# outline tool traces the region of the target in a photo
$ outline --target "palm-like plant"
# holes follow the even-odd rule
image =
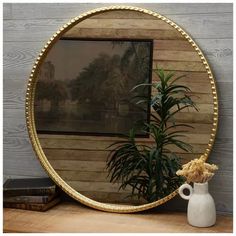
[[[138,143],[135,137],[135,128],[131,129],[125,140],[113,143],[110,147],[114,147],[108,157],[107,166],[110,177],[110,182],[121,182],[120,188],[124,189],[128,186],[131,186],[132,190],[131,196],[137,196],[144,199],[148,202],[155,201],[164,197],[172,192],[180,186],[184,181],[182,177],[176,175],[176,171],[181,168],[181,158],[170,149],[175,146],[184,151],[191,152],[191,145],[181,140],[185,132],[184,127],[192,127],[181,123],[175,124],[174,117],[180,111],[189,107],[197,108],[189,95],[190,89],[186,86],[175,83],[184,76],[174,77],[174,73],[167,73],[161,69],[153,70],[161,81],[150,84],[141,84],[134,87],[133,91],[143,86],[147,87],[151,86],[156,92],[151,98],[145,97],[139,98],[136,104],[140,104],[145,102],[149,102],[151,107],[151,119],[149,123],[143,122],[141,129],[152,137],[154,142],[150,146]]]

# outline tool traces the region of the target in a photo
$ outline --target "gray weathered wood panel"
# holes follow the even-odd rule
[[[220,17],[218,13],[212,14],[214,13],[208,15],[204,14],[191,14],[183,16],[179,15],[171,15],[171,19],[176,22],[181,26],[188,32],[191,32],[192,38],[199,39],[199,38],[206,39],[210,39],[214,38],[223,39],[227,39],[232,38],[232,25],[227,22],[232,21],[232,17],[231,13],[222,13]],[[54,31],[59,29],[60,26],[68,22],[68,18],[64,19],[23,19],[5,20],[3,24],[6,30],[4,36],[3,34],[4,41],[8,42],[23,41],[33,42],[44,41],[48,39]],[[191,29],[192,25],[197,26],[193,33]]]
[[[60,26],[81,13],[94,8],[111,5],[112,4],[76,4],[72,3],[64,4],[59,3],[47,4],[26,4],[6,3],[4,6],[4,55],[4,109],[4,179],[10,176],[15,177],[27,176],[32,177],[45,176],[46,174],[42,168],[33,151],[26,130],[24,115],[24,99],[27,81],[32,65],[40,50],[48,39]],[[170,18],[186,30],[200,46],[208,60],[215,76],[218,88],[220,112],[219,121],[219,127],[215,145],[211,154],[209,161],[218,164],[220,168],[218,173],[211,182],[210,189],[215,199],[218,211],[224,213],[228,213],[232,214],[233,199],[233,164],[233,150],[233,134],[232,130],[233,124],[232,112],[233,86],[233,44],[232,27],[233,9],[232,4],[164,4],[125,4],[142,7],[156,11]],[[186,202],[176,198],[166,205],[175,209],[182,210],[186,208]]]
[[[212,13],[233,13],[233,4],[225,4],[221,3],[212,5],[213,4],[202,4],[194,3],[190,4],[162,3],[158,4],[154,3],[147,4],[141,3],[136,3],[108,4],[92,4],[90,3],[84,4],[66,3],[68,4],[58,3],[51,4],[47,4],[46,6],[42,11],[42,4],[34,4],[34,8],[31,4],[4,4],[4,19],[49,19],[47,18],[55,19],[70,18],[74,17],[79,14],[95,8],[98,8],[111,5],[128,5],[140,7],[152,10],[164,15],[175,15],[198,14],[206,14],[208,15]]]

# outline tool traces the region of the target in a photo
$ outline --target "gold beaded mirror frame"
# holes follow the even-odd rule
[[[153,44],[152,55],[153,64],[167,71],[173,71],[178,75],[186,74],[183,84],[189,86],[196,99],[199,112],[191,111],[181,113],[177,119],[182,122],[193,125],[194,129],[187,134],[186,141],[193,146],[192,154],[180,153],[185,162],[201,156],[207,159],[211,151],[215,138],[218,121],[218,103],[216,87],[213,75],[209,65],[201,50],[190,36],[180,27],[176,23],[161,15],[152,11],[132,6],[110,6],[89,11],[73,19],[58,30],[49,40],[43,48],[35,62],[29,78],[26,96],[26,120],[30,139],[33,147],[42,165],[48,174],[59,187],[70,196],[80,202],[90,207],[104,211],[124,213],[138,212],[152,208],[164,203],[178,194],[178,188],[166,196],[156,201],[137,205],[132,203],[119,201],[126,194],[117,190],[117,186],[110,184],[106,177],[105,162],[107,154],[106,147],[120,138],[113,137],[86,135],[64,135],[38,132],[36,127],[35,96],[41,68],[61,38],[66,39],[95,39],[133,40],[151,40]],[[152,81],[158,79],[152,73]],[[61,60],[69,60],[62,57]]]

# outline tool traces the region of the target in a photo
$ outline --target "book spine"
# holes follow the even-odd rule
[[[26,210],[39,211],[44,211],[44,206],[39,204],[38,205],[34,204],[31,205],[22,203],[5,203],[2,205],[6,208],[11,208],[22,209]]]
[[[54,206],[60,202],[60,198],[56,198],[50,202],[46,204],[29,203],[8,203],[4,202],[3,205],[3,207],[7,208],[11,208],[27,210],[38,211],[45,211]]]
[[[14,197],[4,197],[3,200],[4,202],[9,203],[47,203],[49,200],[49,196],[14,196],[16,197],[12,196]]]
[[[4,189],[4,196],[9,196],[26,195],[51,195],[55,194],[55,187],[51,187],[53,188],[41,189],[10,189],[12,190],[8,189]]]

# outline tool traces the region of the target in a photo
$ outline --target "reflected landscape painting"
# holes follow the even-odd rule
[[[151,96],[151,91],[145,87],[140,87],[134,91],[131,91],[133,87],[141,83],[147,83],[151,82],[152,66],[152,41],[148,40],[90,40],[68,39],[60,39],[47,56],[38,74],[38,79],[35,97],[35,116],[36,128],[38,133],[45,133],[68,134],[66,133],[97,135],[101,134],[116,135],[127,133],[133,126],[141,120],[149,121],[149,103],[145,102],[139,106],[135,104],[135,97],[138,101],[143,96]],[[138,135],[144,135],[140,131]]]

